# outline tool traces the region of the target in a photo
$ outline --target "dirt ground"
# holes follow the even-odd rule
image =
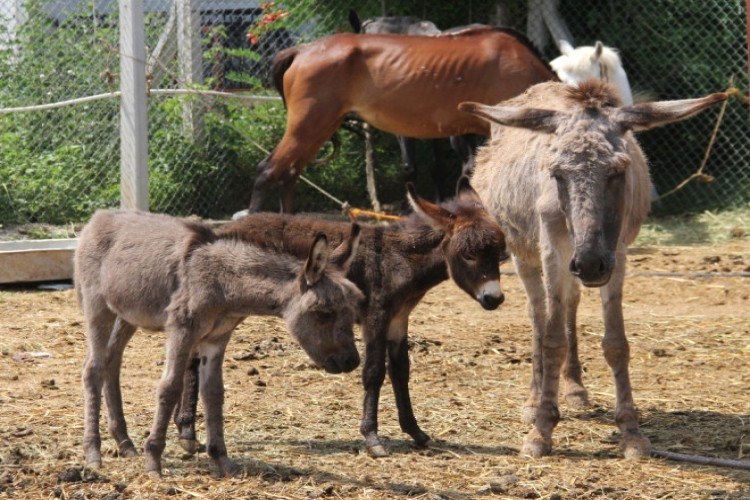
[[[0,292],[0,498],[331,498],[689,498],[750,498],[750,471],[651,458],[633,463],[620,458],[612,415],[614,400],[612,378],[598,348],[603,333],[597,292],[585,290],[579,317],[580,349],[593,408],[575,411],[561,404],[562,419],[556,430],[553,455],[532,460],[518,456],[519,445],[529,428],[518,419],[530,378],[530,327],[525,311],[525,297],[516,276],[503,277],[507,301],[498,311],[486,312],[450,282],[433,289],[414,312],[410,326],[413,400],[418,421],[436,442],[427,450],[415,449],[398,427],[391,387],[383,387],[379,429],[392,455],[376,460],[364,453],[358,429],[362,396],[359,369],[347,375],[328,375],[313,366],[275,318],[248,318],[235,333],[225,364],[227,443],[230,455],[244,467],[243,477],[220,479],[205,454],[184,458],[171,432],[165,455],[165,477],[157,483],[144,475],[142,458],[128,460],[114,456],[115,445],[102,422],[105,462],[99,474],[82,471],[82,400],[80,372],[86,348],[81,318],[73,292],[7,288]],[[644,247],[631,250],[624,310],[631,349],[631,377],[644,431],[658,450],[750,461],[750,277],[750,240],[708,247]],[[138,332],[127,350],[122,386],[131,437],[141,442],[151,424],[155,389],[162,368],[163,344],[161,334]],[[728,276],[688,275],[683,273],[735,273]]]

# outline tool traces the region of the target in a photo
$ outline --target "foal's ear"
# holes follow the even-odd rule
[[[615,121],[625,128],[636,132],[646,130],[691,117],[718,102],[727,100],[727,93],[714,93],[702,98],[642,103],[620,108],[614,117]]]
[[[595,44],[594,52],[591,56],[591,62],[597,64],[602,55],[604,47],[601,41],[597,41]]]
[[[476,204],[481,208],[484,206],[481,199],[478,194],[473,188],[470,183],[469,176],[464,175],[459,178],[457,185],[456,197],[460,199],[468,202],[472,202]]]
[[[566,56],[573,52],[575,49],[568,41],[564,39],[560,39],[559,42],[559,49],[561,54]]]
[[[343,271],[347,272],[358,250],[360,240],[361,226],[356,223],[352,223],[351,231],[349,238],[341,243],[331,254],[329,261]]]
[[[318,233],[313,241],[308,258],[305,264],[303,274],[305,281],[308,286],[314,285],[324,274],[330,252],[328,245],[327,238],[324,233]]]
[[[559,111],[530,108],[506,106],[491,106],[473,102],[461,102],[458,107],[459,110],[468,112],[478,116],[488,121],[503,125],[551,133],[555,131],[559,123],[567,116],[566,113]]]
[[[411,182],[406,184],[407,192],[407,198],[411,206],[415,213],[431,226],[436,229],[446,231],[452,227],[454,218],[453,214],[447,210],[422,198],[418,195],[414,186]]]

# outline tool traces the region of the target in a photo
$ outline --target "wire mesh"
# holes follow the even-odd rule
[[[653,99],[687,98],[724,90],[731,82],[747,94],[747,48],[744,0],[635,0],[628,2],[589,0],[549,1],[504,0],[458,2],[365,0],[356,3],[361,19],[387,14],[416,16],[433,21],[442,29],[472,23],[505,24],[525,33],[532,25],[529,7],[556,8],[578,46],[600,41],[619,50],[635,92]],[[263,2],[244,0],[144,0],[148,85],[150,89],[204,89],[275,96],[268,72],[276,51],[337,32],[349,31],[349,2],[310,0]],[[164,96],[153,93],[148,100],[150,209],[175,214],[222,218],[247,205],[257,166],[283,135],[285,112],[280,102],[260,103],[201,95]],[[36,222],[60,223],[86,220],[96,208],[119,205],[119,100],[105,99],[65,108],[0,114],[0,223]],[[119,90],[118,3],[114,0],[0,0],[0,109],[37,105]],[[738,99],[730,100],[702,177],[657,203],[656,210],[670,212],[718,209],[750,201],[750,151],[747,106]],[[668,192],[700,167],[719,112],[712,110],[685,122],[643,133],[639,137],[650,160],[654,183],[661,193]],[[358,135],[344,132],[342,156],[328,166],[306,169],[306,175],[339,198],[359,206],[368,206],[364,176],[364,147]],[[397,144],[390,135],[376,134],[375,154],[378,188],[385,201],[397,201],[404,195]],[[301,182],[296,188],[299,209],[320,211],[338,208]],[[420,192],[432,189],[427,171],[432,149],[419,146]],[[194,5],[191,33],[179,33],[187,21],[178,7]],[[556,45],[549,39],[539,47],[547,61],[558,55]],[[455,163],[455,179],[460,169],[457,158],[448,158]],[[198,66],[185,69],[186,58]]]

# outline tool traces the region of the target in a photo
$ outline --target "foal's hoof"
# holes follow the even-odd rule
[[[648,438],[639,433],[626,433],[621,440],[620,447],[625,459],[630,460],[638,460],[649,457],[651,452],[651,444]]]
[[[205,445],[194,439],[186,439],[182,438],[178,440],[180,445],[187,454],[193,455],[197,453],[205,451]]]
[[[118,450],[118,456],[125,458],[130,458],[138,456],[138,453],[135,446],[132,442],[128,440],[119,445]]]
[[[383,458],[389,456],[389,454],[383,445],[379,444],[367,447],[367,451],[370,456],[374,458]]]
[[[85,468],[88,469],[93,470],[97,470],[102,468],[102,463],[101,459],[97,459],[99,460],[94,460],[87,462],[86,461]]]
[[[529,424],[534,424],[536,420],[537,413],[538,407],[536,406],[523,406],[521,410],[521,419],[522,423]]]
[[[591,407],[591,406],[586,389],[580,389],[573,391],[569,392],[565,395],[565,399],[566,403],[569,408],[578,409],[583,409]]]
[[[537,429],[533,429],[524,438],[520,453],[521,456],[529,456],[535,458],[545,456],[550,454],[552,449],[552,442],[551,438],[545,438]]]

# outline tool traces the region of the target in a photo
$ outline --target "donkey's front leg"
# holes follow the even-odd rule
[[[413,412],[408,385],[410,376],[410,361],[408,351],[408,311],[393,319],[389,328],[387,345],[388,353],[388,371],[396,401],[401,429],[413,438],[417,446],[423,447],[428,444],[430,437],[420,429]]]
[[[388,455],[378,436],[378,408],[380,392],[385,378],[386,337],[387,333],[386,323],[384,319],[378,316],[378,318],[368,318],[363,329],[365,344],[365,359],[362,374],[362,379],[365,392],[363,408],[363,416],[361,421],[360,430],[365,439],[365,446],[369,454],[374,457],[384,457]]]
[[[166,444],[166,434],[170,418],[181,394],[185,369],[188,363],[194,337],[192,330],[185,328],[171,328],[167,327],[167,342],[165,366],[163,374],[157,388],[157,405],[153,423],[149,435],[144,444],[144,452],[146,464],[146,470],[148,474],[161,476],[161,457]]]
[[[208,454],[212,459],[218,468],[221,476],[233,476],[240,472],[240,468],[228,458],[224,437],[223,406],[224,402],[224,388],[222,366],[225,350],[231,335],[231,330],[217,339],[202,343],[199,347],[200,366],[199,370],[200,392],[203,404],[207,434],[207,441],[206,446]]]
[[[629,377],[629,345],[625,334],[622,307],[622,294],[625,271],[625,250],[618,249],[616,260],[616,267],[608,284],[603,287],[600,292],[602,301],[605,329],[602,345],[604,356],[611,369],[615,381],[616,399],[615,420],[622,434],[621,448],[626,459],[638,459],[650,456],[651,445],[649,440],[641,433],[638,423],[638,415],[633,402],[631,385]]]
[[[577,310],[580,300],[580,288],[578,284],[570,279],[569,285],[565,326],[565,330],[567,341],[567,353],[562,369],[562,375],[564,382],[564,394],[566,402],[570,408],[585,408],[590,406],[588,395],[582,380],[582,369],[578,353],[577,330]]]

